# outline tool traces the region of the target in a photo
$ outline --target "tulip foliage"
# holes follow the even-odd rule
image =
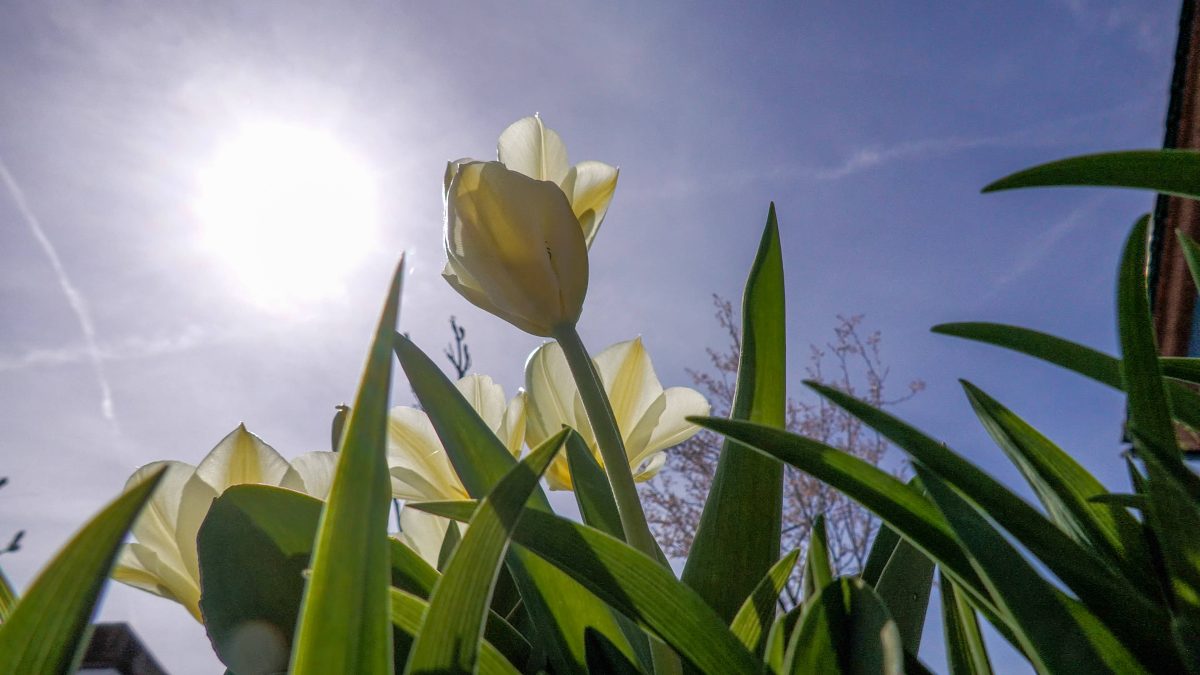
[[[166,461],[140,469],[120,496],[74,538],[19,600],[0,575],[0,672],[72,672],[107,575],[176,601],[202,623],[229,673],[707,673],[926,672],[920,649],[934,578],[938,577],[948,670],[956,674],[992,672],[982,627],[989,624],[1040,672],[1200,672],[1200,478],[1185,464],[1178,429],[1200,430],[1200,359],[1158,358],[1149,311],[1145,273],[1148,218],[1134,226],[1121,261],[1117,299],[1121,354],[1116,357],[1028,329],[984,323],[943,324],[934,331],[1009,348],[1075,371],[1128,394],[1129,490],[1112,494],[1058,446],[978,387],[964,382],[965,394],[985,428],[1028,481],[1039,508],[933,437],[834,388],[809,385],[909,454],[917,477],[906,483],[853,455],[783,430],[786,397],[784,273],[779,225],[772,205],[742,297],[742,350],[731,418],[708,418],[708,404],[694,390],[662,387],[640,339],[619,343],[591,358],[577,332],[589,278],[587,254],[615,190],[617,171],[599,161],[568,165],[565,145],[539,118],[526,118],[501,135],[498,162],[452,161],[445,174],[447,279],[466,299],[532,334],[554,338],[528,358],[525,388],[510,399],[492,379],[472,374],[453,383],[409,338],[396,333],[403,267],[393,277],[353,405],[336,419],[333,451],[286,459],[240,426],[196,466]],[[673,567],[650,537],[634,484],[654,474],[668,449],[696,432],[700,424],[727,438],[689,559]],[[785,464],[813,475],[871,509],[883,522],[864,568],[856,575],[836,576],[819,518],[806,551],[780,551],[782,474]],[[1165,152],[1091,156],[1041,166],[999,181],[989,189],[1068,184],[1128,186],[1199,198],[1200,155]],[[541,483],[573,492],[583,522],[556,515]],[[421,408],[388,408],[397,363]],[[782,613],[778,598],[794,573],[802,575],[803,603]],[[1181,240],[1194,274],[1200,282],[1200,245]],[[393,499],[405,500],[395,532],[388,534]]]

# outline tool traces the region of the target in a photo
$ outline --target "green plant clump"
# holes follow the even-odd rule
[[[918,657],[933,581],[938,577],[949,670],[953,673],[990,673],[981,616],[1040,672],[1200,672],[1200,478],[1185,465],[1178,429],[1200,430],[1200,359],[1158,357],[1146,285],[1148,216],[1135,223],[1121,258],[1117,302],[1121,355],[1117,357],[1028,329],[984,323],[946,324],[933,331],[1006,347],[1067,368],[1127,393],[1130,488],[1112,494],[1059,447],[974,384],[962,384],[980,422],[1025,477],[1041,505],[1032,505],[935,438],[834,388],[808,385],[907,452],[917,476],[907,483],[843,451],[783,430],[785,395],[783,263],[773,205],[742,297],[742,350],[731,418],[692,418],[727,438],[690,557],[678,578],[652,541],[632,487],[637,463],[605,462],[627,451],[598,365],[593,368],[574,328],[582,298],[578,279],[548,278],[576,296],[568,306],[546,297],[547,311],[526,304],[520,278],[501,297],[470,286],[485,275],[527,274],[519,257],[477,268],[469,241],[451,254],[467,298],[526,329],[558,338],[592,428],[565,428],[520,458],[427,355],[396,331],[403,267],[392,280],[355,401],[335,438],[339,453],[327,489],[236,483],[214,498],[196,532],[200,614],[217,654],[234,675],[277,672],[316,673],[875,673],[928,672]],[[72,673],[88,637],[88,624],[127,533],[166,472],[159,470],[131,487],[85,527],[21,596],[0,582],[0,673]],[[392,497],[387,459],[388,397],[397,360],[469,498],[416,502],[404,506],[463,524],[448,528],[435,565],[387,531]],[[884,521],[863,571],[851,577],[834,574],[820,521],[806,551],[780,551],[782,470],[786,463],[857,499]],[[1200,154],[1166,151],[1096,155],[1048,164],[1002,179],[987,190],[1047,185],[1121,185],[1200,199]],[[468,179],[513,186],[586,234],[557,232],[554,249],[586,269],[586,250],[604,209],[562,200],[548,179],[529,185],[498,163],[462,163],[447,170],[447,203],[471,198]],[[571,482],[584,522],[554,514],[540,479],[565,457],[556,480]],[[803,565],[803,603],[781,612],[780,595],[798,563]],[[1181,238],[1194,277],[1200,282],[1200,246]]]

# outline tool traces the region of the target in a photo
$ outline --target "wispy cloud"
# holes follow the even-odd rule
[[[104,366],[96,337],[96,330],[85,298],[71,280],[55,247],[27,200],[25,195],[5,162],[0,157],[0,176],[17,210],[26,223],[30,232],[42,250],[54,273],[80,328],[84,343],[84,355],[92,367],[100,392],[100,405],[103,416],[115,426],[117,422],[112,392]]]
[[[858,150],[839,165],[825,168],[811,169],[807,172],[813,178],[824,180],[837,180],[874,167],[899,161],[930,158],[982,147],[1003,147],[1030,140],[1031,136],[1027,131],[1009,134],[974,138],[961,137],[930,138],[907,141],[888,146],[863,148]]]
[[[193,349],[203,344],[211,344],[219,339],[207,332],[196,328],[190,328],[176,335],[148,337],[129,337],[115,343],[97,345],[94,351],[86,345],[31,349],[20,353],[7,355],[0,354],[0,373],[25,370],[33,368],[50,367],[90,363],[97,358],[102,362],[129,360],[179,353]]]
[[[1024,247],[1008,270],[998,276],[995,281],[994,292],[1010,284],[1036,268],[1051,254],[1058,243],[1081,226],[1090,222],[1089,217],[1103,200],[1103,197],[1098,196],[1080,204],[1059,221],[1039,234]]]

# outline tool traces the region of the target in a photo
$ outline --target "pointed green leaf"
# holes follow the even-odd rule
[[[950,675],[991,675],[992,670],[984,639],[975,612],[952,580],[941,573],[939,577],[946,656]]]
[[[961,381],[969,400],[977,415],[991,436],[1028,481],[1052,520],[1077,541],[1106,556],[1120,566],[1126,575],[1140,582],[1150,574],[1151,561],[1141,540],[1139,523],[1123,507],[1094,502],[1093,498],[1107,493],[1106,488],[1077,462],[1026,422],[969,382]]]
[[[585,633],[585,640],[588,670],[592,673],[601,673],[617,675],[643,675],[644,671],[630,660],[602,634],[589,627]]]
[[[978,600],[986,604],[990,602],[975,573],[940,513],[917,489],[904,483],[891,474],[857,457],[821,443],[783,430],[740,421],[698,417],[690,420],[777,458],[843,492],[876,514],[895,531],[925,552],[948,571],[964,581],[964,586],[979,591]]]
[[[286,669],[303,592],[303,572],[308,569],[323,502],[300,492],[265,485],[247,484],[230,487],[213,504],[198,534],[198,552],[201,574],[201,607],[207,631],[220,660],[239,675],[279,672]],[[440,574],[417,554],[395,539],[390,539],[391,585],[427,598]],[[489,616],[488,636],[512,660],[523,663],[529,658],[530,646],[515,630],[494,613]],[[242,633],[246,625],[270,628],[250,640]],[[402,667],[408,648],[397,642],[397,656]],[[262,637],[269,633],[277,642]]]
[[[723,445],[717,467],[682,577],[685,583],[697,590],[725,621],[731,620],[742,602],[780,556],[783,466],[775,459],[761,455],[727,440]],[[785,344],[786,338],[783,266],[774,204],[771,205],[759,249],[744,290],[742,314],[742,339],[736,387],[730,417],[777,426],[785,424],[786,392]]]
[[[877,530],[862,571],[859,576],[867,583],[873,587],[876,585],[894,551],[896,546],[901,540],[900,536],[893,530],[885,524],[880,524]]]
[[[1200,245],[1193,239],[1185,233],[1183,229],[1177,229],[1176,235],[1194,283],[1197,289],[1200,289]]]
[[[824,514],[820,514],[815,518],[810,534],[802,583],[804,601],[807,602],[820,589],[831,583],[835,577],[830,561]]]
[[[589,450],[581,435],[573,432],[567,438],[566,447],[569,469],[571,473],[574,494],[584,523],[624,541],[625,537],[613,491],[605,471]],[[623,633],[638,656],[641,663],[650,668],[653,658],[647,637],[636,625],[623,616],[616,617]],[[658,556],[663,564],[667,564],[665,556],[659,548]],[[604,645],[612,645],[606,639]]]
[[[911,654],[919,654],[921,641],[932,587],[934,562],[918,549],[905,541],[899,539],[877,582],[870,584],[888,609],[900,632],[904,649]]]
[[[513,534],[513,542],[568,574],[597,597],[654,633],[702,672],[723,673],[757,673],[758,663],[714,612],[695,592],[675,578],[669,570],[625,543],[601,531],[550,513],[529,508],[524,512]],[[420,502],[411,506],[436,515],[461,520],[471,515],[474,502]]]
[[[789,646],[789,654],[781,672],[807,675],[812,673],[879,674],[901,675],[904,671],[905,658],[899,631],[879,596],[860,578],[842,577],[821,588],[811,600],[806,601],[800,621]]]
[[[457,523],[450,522],[448,526],[440,548],[436,567],[439,572],[444,571],[459,542],[461,541],[461,533]]]
[[[915,468],[930,496],[945,516],[970,556],[972,564],[992,593],[1027,655],[1041,672],[1108,672],[1137,673],[1146,671],[1099,620],[1083,620],[1086,609],[1069,606],[1070,599],[1058,592],[956,491],[921,464],[914,464]]]
[[[1116,573],[1107,561],[1073,540],[1015,493],[940,442],[924,434],[893,416],[834,389],[810,381],[809,386],[886,437],[934,473],[957,488],[1015,537],[1050,569],[1089,606],[1132,643],[1149,652],[1164,628],[1160,609],[1149,598],[1154,591],[1148,578],[1127,580]],[[1141,589],[1130,588],[1131,581],[1141,581]]]
[[[473,673],[477,667],[478,647],[483,632],[492,591],[513,531],[523,512],[523,506],[537,486],[538,482],[563,443],[569,430],[564,430],[547,440],[508,473],[476,508],[467,531],[448,564],[445,572],[434,589],[421,631],[416,637],[406,668],[406,673],[447,675]]]
[[[789,553],[773,565],[751,594],[743,603],[730,626],[731,630],[747,649],[757,653],[760,645],[775,617],[780,595],[784,589],[799,557],[799,549]]]
[[[90,620],[125,536],[163,475],[162,470],[130,488],[89,521],[39,574],[0,628],[0,673],[61,674],[74,673],[88,641]]]
[[[424,618],[428,610],[428,603],[419,597],[396,588],[390,590],[391,608],[391,619],[394,625],[414,639],[422,630]],[[515,675],[521,672],[487,639],[478,641],[478,675]]]
[[[394,349],[414,392],[428,415],[457,473],[468,493],[477,499],[487,495],[495,484],[518,462],[435,363],[403,335],[394,337]],[[509,552],[508,564],[521,595],[523,603],[539,633],[537,643],[544,648],[555,670],[565,673],[585,673],[584,631],[590,626],[602,632],[615,644],[633,653],[612,612],[562,572],[528,552],[518,549]],[[532,494],[529,506],[547,511],[552,509],[540,487]]]
[[[783,671],[785,661],[790,640],[803,610],[803,605],[798,605],[776,619],[768,632],[764,647],[764,661],[770,672],[778,673]]]
[[[1100,186],[1150,190],[1160,193],[1200,199],[1200,153],[1190,150],[1165,149],[1161,150],[1141,150],[1101,153],[1058,160],[1020,171],[990,184],[983,189],[984,193],[1018,188],[1064,186]]]
[[[312,572],[305,589],[290,670],[299,675],[319,675],[338,672],[385,675],[393,671],[392,631],[387,590],[389,586],[389,554],[387,531],[391,501],[391,484],[386,458],[387,413],[392,369],[392,339],[399,309],[404,266],[403,259],[397,269],[377,327],[356,398],[347,421],[331,491],[321,517],[312,560]]]
[[[1149,504],[1146,495],[1138,494],[1109,493],[1095,495],[1089,498],[1090,503],[1105,504],[1141,510],[1147,509]]]
[[[567,438],[566,453],[575,497],[583,522],[624,541],[624,532],[615,498],[606,474],[587,447],[582,437],[576,433]]]
[[[7,620],[11,614],[17,603],[18,597],[9,580],[0,569],[0,624]]]
[[[1124,389],[1120,371],[1120,360],[1098,351],[1054,336],[1024,328],[992,323],[971,322],[942,324],[930,329],[935,333],[949,335],[1006,348],[1059,366],[1119,390]],[[1178,382],[1166,381],[1165,384],[1172,414],[1177,420],[1194,429],[1200,429],[1200,394]]]

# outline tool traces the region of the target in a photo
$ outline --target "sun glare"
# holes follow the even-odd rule
[[[274,124],[249,127],[220,147],[200,174],[196,206],[204,246],[227,265],[231,279],[248,300],[285,310],[300,304],[339,296],[348,275],[370,249],[376,235],[376,195],[373,177],[363,164],[326,133],[304,127]]]

